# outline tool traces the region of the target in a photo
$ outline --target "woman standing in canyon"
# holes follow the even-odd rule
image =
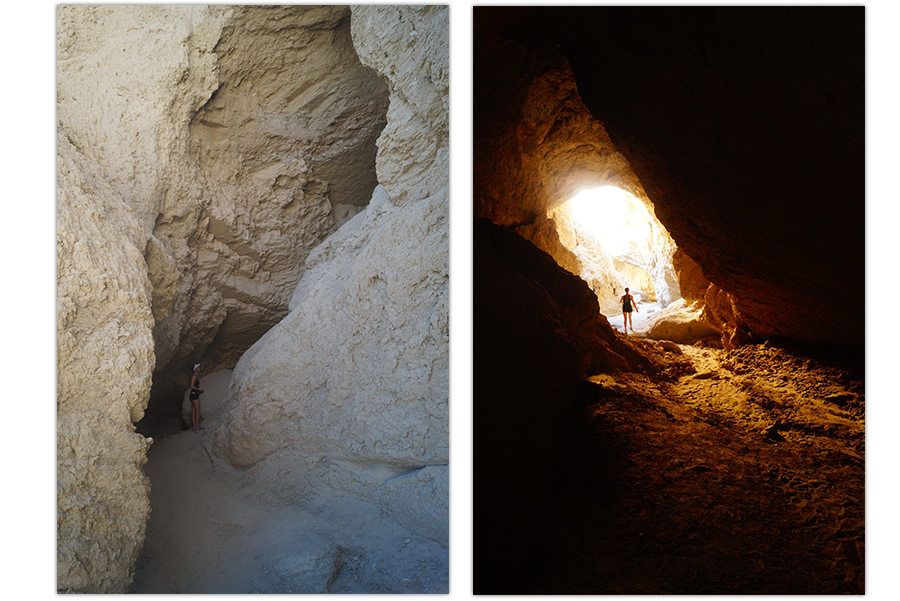
[[[624,319],[624,326],[625,332],[627,335],[629,323],[631,325],[633,334],[634,330],[632,319],[632,310],[637,311],[636,303],[632,295],[630,295],[628,286],[625,289],[625,294],[621,297],[623,317]]]
[[[193,431],[196,432],[203,429],[200,425],[200,405],[199,396],[204,392],[199,386],[200,381],[199,374],[200,363],[194,365],[190,386],[190,398],[192,406],[192,417]]]

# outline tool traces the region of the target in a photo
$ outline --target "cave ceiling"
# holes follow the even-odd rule
[[[566,138],[567,152],[521,153],[522,123],[527,123],[526,100],[561,63],[571,70],[579,98],[627,164],[627,169],[610,166],[607,175],[643,189],[678,246],[701,267],[705,276],[731,294],[746,323],[757,336],[861,348],[865,332],[857,317],[864,313],[865,225],[865,18],[864,7],[520,8],[476,7],[474,45],[475,214],[506,226],[526,221],[558,199],[533,182],[549,172],[564,174],[567,154],[574,169],[583,169],[586,154],[570,150],[595,143],[591,130],[580,125]],[[545,85],[548,106],[559,106],[549,95],[572,93],[564,86]],[[581,116],[555,120],[558,129],[585,121]]]

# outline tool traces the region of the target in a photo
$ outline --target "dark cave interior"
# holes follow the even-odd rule
[[[865,7],[474,8],[474,511],[475,593],[864,593],[864,328],[847,315],[865,314]],[[580,189],[600,183],[643,192],[682,253],[710,283],[704,297],[721,337],[714,350],[692,347],[664,356],[655,341],[628,339],[610,328],[587,284],[564,269],[541,217]],[[731,453],[701,460],[712,448]]]

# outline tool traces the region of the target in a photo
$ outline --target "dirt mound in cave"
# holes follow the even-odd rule
[[[760,345],[730,351],[681,345],[672,353],[653,341],[634,340],[663,368],[657,376],[626,374],[594,376],[581,387],[579,408],[561,454],[551,519],[550,564],[532,580],[530,592],[565,594],[864,594],[865,588],[864,450],[865,446],[863,373],[802,352]]]

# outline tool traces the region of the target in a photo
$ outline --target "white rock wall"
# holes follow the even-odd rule
[[[291,301],[291,313],[243,356],[235,369],[232,387],[210,442],[211,451],[236,466],[282,473],[285,462],[295,467],[285,472],[299,490],[322,485],[351,493],[383,507],[394,519],[425,537],[448,544],[449,381],[449,231],[447,98],[448,52],[447,7],[402,7],[368,6],[353,9],[353,38],[363,63],[373,65],[388,81],[391,101],[387,126],[378,143],[377,171],[380,185],[368,206],[311,253]]]
[[[57,496],[57,573],[59,590],[67,592],[125,592],[144,536],[144,526],[149,513],[149,483],[141,471],[149,441],[135,432],[132,422],[141,418],[149,396],[153,366],[150,288],[141,251],[146,236],[104,179],[94,175],[95,165],[74,149],[69,141],[61,137],[58,141],[58,184],[57,251],[58,255],[57,344]]]
[[[378,141],[377,171],[378,179],[396,205],[427,198],[449,184],[449,9],[445,6],[368,6],[354,6],[352,26],[354,44],[362,62],[376,70],[389,80],[390,100],[387,126]]]
[[[341,6],[235,6],[216,46],[218,85],[190,120],[187,164],[192,165],[197,191],[170,193],[155,221],[154,234],[171,263],[168,269],[153,270],[155,310],[159,312],[155,333],[159,364],[154,386],[159,396],[166,396],[173,385],[179,394],[186,383],[184,367],[200,360],[212,370],[232,367],[247,348],[283,317],[309,251],[366,205],[377,182],[374,167],[376,140],[385,123],[388,93],[384,82],[356,56],[351,39],[349,7]],[[198,194],[199,202],[184,201]]]
[[[159,141],[178,139],[179,122],[186,127],[192,104],[199,105],[205,88],[211,86],[211,68],[191,70],[193,51],[204,46],[204,35],[216,20],[206,20],[207,30],[194,26],[211,15],[203,6],[174,12],[162,6],[128,11],[118,6],[58,7],[58,83],[57,198],[58,386],[57,408],[58,482],[58,527],[57,572],[59,590],[69,592],[124,592],[130,581],[149,511],[148,482],[141,470],[150,441],[137,434],[132,423],[142,417],[149,397],[154,366],[152,288],[144,256],[150,235],[147,217],[159,195],[159,177],[166,168]],[[149,18],[159,25],[149,32],[143,22]],[[194,34],[194,45],[184,42]]]
[[[177,417],[190,363],[202,359],[207,368],[228,367],[267,329],[283,317],[309,251],[366,204],[376,184],[374,172],[375,141],[386,120],[387,89],[383,80],[359,62],[352,45],[349,7],[291,7],[74,5],[57,7],[58,222],[58,586],[61,591],[124,592],[130,580],[148,512],[147,482],[141,471],[149,441],[136,433],[133,424],[145,414],[151,393]]]

